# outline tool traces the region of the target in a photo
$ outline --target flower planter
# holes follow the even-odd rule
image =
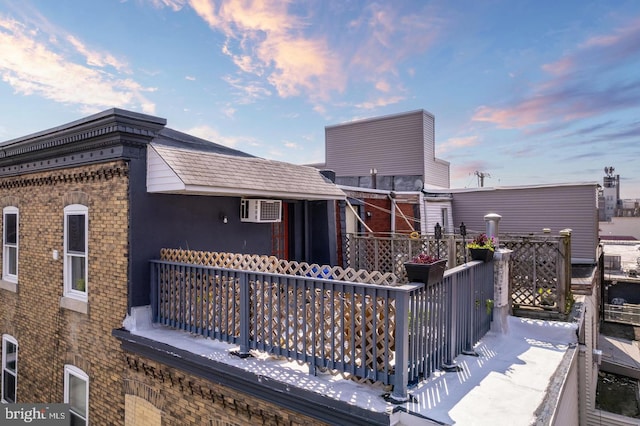
[[[446,268],[446,258],[429,264],[406,262],[404,265],[409,282],[421,282],[427,284],[431,284],[442,280],[444,272]]]
[[[492,260],[494,255],[494,251],[489,249],[475,248],[469,248],[469,250],[472,260],[480,260],[486,262],[490,261]]]

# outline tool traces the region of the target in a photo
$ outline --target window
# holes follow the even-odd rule
[[[3,335],[2,340],[2,378],[1,401],[7,403],[16,403],[17,376],[17,365],[18,345],[16,340],[12,337],[8,335]]]
[[[443,232],[445,232],[446,233],[449,227],[448,222],[448,208],[442,208],[441,211],[442,226]]]
[[[72,365],[65,365],[64,370],[64,403],[69,404],[71,423],[72,426],[79,425],[88,425],[88,415],[89,381],[88,375],[83,371]]]
[[[88,243],[88,207],[76,204],[65,207],[64,212],[64,295],[86,301],[87,297]]]
[[[3,210],[3,271],[2,278],[7,281],[13,282],[17,282],[18,274],[18,209],[15,207],[5,207]]]

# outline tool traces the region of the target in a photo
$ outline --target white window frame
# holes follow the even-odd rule
[[[75,411],[72,406],[69,407],[70,413],[72,413],[85,421],[85,425],[89,425],[89,376],[82,370],[70,364],[66,364],[64,367],[64,404],[70,404],[70,377],[72,376],[85,382],[85,402],[86,412],[84,417]]]
[[[3,256],[2,279],[16,284],[18,280],[18,270],[19,238],[19,209],[13,206],[3,207]],[[9,214],[16,214],[16,240],[15,244],[9,244],[6,242],[7,232],[7,226],[6,216]],[[10,259],[9,252],[9,248],[15,248],[15,274],[9,273],[10,269],[9,264]]]
[[[88,278],[88,239],[89,235],[88,222],[88,207],[80,204],[75,204],[64,207],[64,269],[64,296],[87,302]],[[68,251],[68,217],[74,215],[84,215],[84,241],[85,245],[84,249],[84,253],[72,252]],[[72,266],[73,258],[84,258],[84,292],[73,288],[72,277],[73,270]]]
[[[2,354],[1,387],[1,403],[13,403],[17,402],[17,395],[18,373],[18,343],[16,339],[9,335],[5,334],[2,337]],[[7,401],[5,398],[5,371],[14,376],[14,394],[16,401]],[[13,344],[15,347],[15,371],[11,371],[7,369],[7,342]]]
[[[443,207],[441,208],[442,228],[444,233],[445,233],[449,232],[448,207]]]

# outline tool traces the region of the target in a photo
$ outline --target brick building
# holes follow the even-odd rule
[[[121,340],[113,335],[133,307],[150,304],[149,259],[158,258],[161,247],[280,255],[292,259],[325,263],[335,256],[335,201],[345,195],[313,169],[265,160],[166,128],[165,119],[116,109],[112,109],[80,120],[4,143],[0,148],[0,206],[3,210],[2,279],[0,283],[0,333],[2,337],[2,401],[7,402],[68,402],[77,424],[143,424],[245,424],[250,417],[266,424],[313,423],[300,414],[211,381],[176,366],[165,365],[123,349]],[[248,221],[240,215],[242,199],[277,200],[278,221]]]

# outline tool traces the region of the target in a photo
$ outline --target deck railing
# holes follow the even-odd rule
[[[621,323],[636,326],[640,326],[640,305],[630,304],[617,305],[604,303],[604,321]]]
[[[550,313],[567,314],[568,303],[571,281],[571,234],[556,235],[544,234],[517,235],[513,234],[502,234],[499,239],[501,247],[513,250],[510,260],[510,292],[515,313],[524,312],[531,309]],[[460,235],[446,235],[439,241],[431,235],[422,235],[414,239],[405,234],[393,234],[381,235],[369,234],[347,234],[345,241],[345,267],[395,273],[400,283],[405,280],[403,263],[422,252],[448,259],[448,268],[463,264],[469,258],[465,256],[466,244]]]
[[[319,367],[394,386],[393,397],[403,401],[407,395],[407,386],[452,363],[454,357],[471,347],[490,329],[491,307],[488,301],[493,299],[493,263],[472,262],[447,271],[442,281],[426,286],[422,283],[388,286],[291,275],[267,273],[155,260],[151,262],[152,302],[154,322],[218,340],[238,345],[240,354],[247,354],[253,349],[308,363],[312,375]]]

